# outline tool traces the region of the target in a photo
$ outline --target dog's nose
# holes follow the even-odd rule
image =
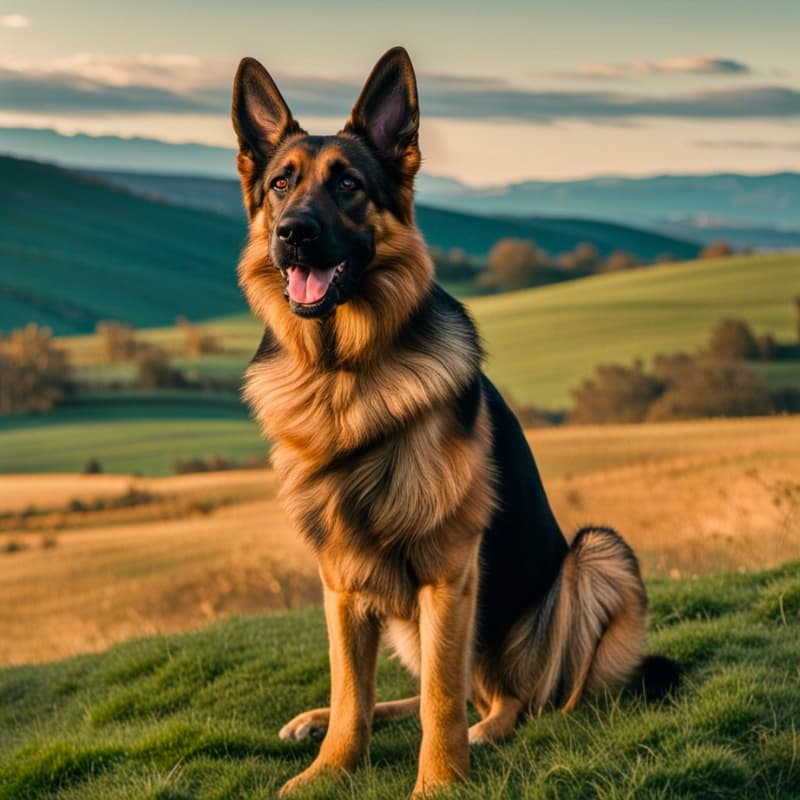
[[[314,240],[318,238],[321,232],[321,226],[314,217],[308,214],[294,214],[292,215],[286,215],[282,218],[277,227],[277,234],[280,239],[290,245],[294,246],[298,246]]]

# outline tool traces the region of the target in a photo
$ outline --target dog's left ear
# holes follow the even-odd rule
[[[413,66],[406,50],[400,46],[385,53],[375,66],[366,82],[343,131],[363,138],[372,146],[381,160],[395,167],[402,174],[410,178],[416,174],[420,164],[420,155],[418,143],[419,112],[417,86]]]

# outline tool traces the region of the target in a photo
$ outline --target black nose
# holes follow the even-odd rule
[[[285,214],[277,226],[277,235],[283,241],[293,246],[298,246],[318,238],[321,231],[321,226],[314,217],[309,214]]]

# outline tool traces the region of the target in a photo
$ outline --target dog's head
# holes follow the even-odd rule
[[[257,260],[261,290],[280,290],[293,314],[303,318],[323,317],[358,297],[369,282],[366,274],[386,263],[386,254],[402,251],[397,230],[413,231],[413,182],[420,163],[418,140],[419,109],[415,76],[408,54],[400,47],[387,52],[373,69],[343,129],[334,136],[310,136],[299,126],[268,72],[255,59],[242,59],[234,83],[232,117],[239,144],[238,166],[250,225],[250,248],[262,248],[264,252],[250,255]]]

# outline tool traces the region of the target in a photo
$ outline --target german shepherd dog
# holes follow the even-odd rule
[[[433,264],[413,217],[413,183],[420,164],[418,94],[412,65],[405,49],[388,51],[373,69],[343,129],[335,136],[309,136],[298,124],[269,74],[255,59],[242,60],[234,83],[232,117],[239,144],[238,164],[250,233],[239,266],[239,279],[253,312],[266,324],[263,338],[247,372],[245,395],[271,447],[286,512],[312,545],[318,560],[330,646],[331,706],[299,714],[279,732],[282,739],[298,740],[328,729],[316,758],[309,767],[282,787],[282,796],[324,773],[352,770],[368,749],[372,720],[420,711],[422,730],[416,796],[467,777],[470,745],[496,741],[510,733],[522,717],[552,707],[571,710],[583,695],[629,682],[642,669],[647,602],[636,558],[622,538],[609,528],[585,528],[568,545],[550,508],[535,462],[517,420],[482,370],[482,350],[475,326],[462,305],[434,283]],[[420,697],[375,703],[376,660],[381,633],[420,684]],[[467,700],[474,704],[482,719],[468,729]]]

